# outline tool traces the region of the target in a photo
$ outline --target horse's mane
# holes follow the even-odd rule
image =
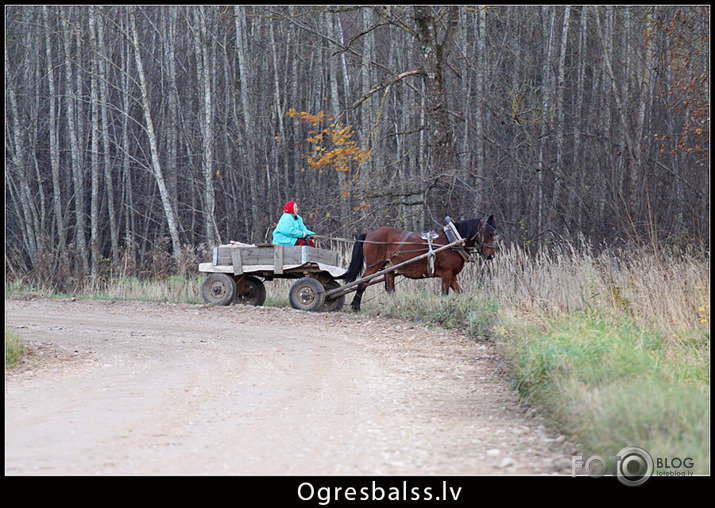
[[[468,242],[472,241],[479,231],[479,227],[481,218],[473,218],[453,223],[455,226],[461,237],[465,239]]]

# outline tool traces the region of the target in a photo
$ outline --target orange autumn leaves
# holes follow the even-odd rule
[[[347,172],[351,164],[358,166],[370,158],[370,152],[362,150],[352,138],[355,133],[352,125],[345,125],[326,115],[322,110],[315,115],[304,112],[297,113],[292,107],[285,115],[305,122],[319,130],[309,130],[309,136],[306,140],[312,148],[309,154],[303,156],[307,161],[310,167],[321,172],[326,168],[333,168],[337,171]]]

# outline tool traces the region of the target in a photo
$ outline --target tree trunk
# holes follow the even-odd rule
[[[573,121],[573,142],[572,175],[574,180],[569,190],[567,207],[570,221],[574,226],[574,231],[580,234],[582,227],[582,194],[584,189],[586,166],[581,153],[582,130],[580,121]],[[575,102],[574,107],[574,115],[576,119],[580,119],[586,114],[583,108],[584,99],[586,60],[581,58],[578,65]],[[588,11],[587,7],[581,7],[581,28],[579,36],[578,54],[582,55],[586,54],[586,45],[588,30]]]
[[[334,55],[328,62],[329,66],[330,94],[330,116],[337,118],[342,108],[339,81],[339,75],[343,73],[343,80],[345,80],[344,69],[340,70],[339,63]],[[337,194],[339,196],[337,220],[341,224],[348,224],[351,215],[350,204],[350,197],[348,185],[350,180],[351,172],[349,168],[347,172],[337,171],[337,179],[338,183]],[[329,28],[329,37],[342,43],[342,35],[337,25],[338,21],[334,16],[330,15],[327,20]],[[340,235],[349,233],[340,231]]]
[[[147,82],[142,61],[136,19],[136,9],[131,9],[130,14],[131,32],[135,54],[135,58],[139,80],[139,85],[141,90],[142,108],[145,120],[145,127],[150,147],[152,171],[158,187],[168,226],[173,248],[173,255],[180,265],[182,257],[180,241],[178,231],[178,223],[164,179],[157,144],[157,139],[155,134],[147,88]]]
[[[556,162],[554,172],[554,187],[548,215],[551,223],[559,212],[557,208],[561,201],[561,191],[563,187],[565,177],[564,146],[565,120],[564,102],[565,74],[565,59],[567,47],[570,13],[570,7],[565,5],[562,27],[560,49],[558,63],[557,77],[555,85],[555,105],[556,121],[555,125],[556,137]],[[564,216],[562,222],[566,220]]]
[[[80,150],[77,130],[75,106],[78,98],[72,94],[73,84],[73,63],[71,53],[71,33],[73,28],[68,22],[66,28],[62,30],[65,49],[65,84],[67,96],[66,105],[67,128],[70,140],[70,149],[73,180],[76,228],[75,233],[75,242],[79,260],[79,272],[83,275],[88,273],[88,267],[87,250],[85,233],[84,192],[84,172],[81,162]],[[63,13],[63,19],[68,19],[67,13]]]
[[[458,200],[454,200],[452,193],[454,181],[455,157],[453,133],[449,120],[449,107],[445,79],[445,68],[451,45],[457,18],[457,7],[447,7],[444,34],[440,29],[441,23],[435,19],[433,12],[434,7],[428,6],[414,7],[414,14],[417,25],[416,35],[424,66],[424,77],[426,85],[426,113],[433,153],[432,174],[434,185],[432,202],[435,214],[440,219],[449,213],[450,208],[457,205]]]
[[[485,134],[484,111],[484,94],[486,79],[486,75],[488,67],[487,62],[486,39],[486,6],[479,6],[478,21],[478,32],[476,36],[477,70],[475,88],[476,103],[474,107],[475,115],[475,132],[473,137],[475,145],[475,160],[476,172],[474,186],[475,184],[475,202],[478,207],[482,206],[483,193],[482,191],[485,174],[485,151],[484,144]]]
[[[6,88],[10,105],[11,126],[9,145],[9,151],[14,168],[13,172],[19,182],[19,186],[14,176],[9,177],[10,188],[8,193],[20,203],[17,212],[20,216],[23,231],[22,238],[24,244],[32,266],[36,264],[39,254],[40,242],[38,236],[39,231],[36,206],[31,194],[30,183],[27,173],[26,149],[24,141],[26,129],[20,124],[20,114],[15,83],[8,82]],[[8,66],[8,56],[6,47],[5,54],[6,69]]]
[[[108,79],[104,27],[104,15],[100,6],[98,10],[100,14],[97,18],[97,27],[99,62],[99,88],[101,105],[102,137],[104,156],[104,175],[107,198],[110,234],[112,268],[116,268],[119,261],[119,235],[117,223],[117,212],[115,202],[113,179],[112,160],[110,144],[110,129],[108,108],[110,104],[108,85]]]
[[[553,124],[552,118],[555,81],[552,68],[555,40],[555,6],[542,6],[543,15],[542,22],[545,33],[549,34],[545,52],[542,63],[544,84],[542,88],[542,111],[540,119],[541,125],[538,160],[538,180],[535,206],[537,215],[537,232],[540,243],[543,238],[543,234],[550,224],[549,218],[545,216],[545,201],[546,197],[545,184],[545,176],[547,169],[546,160],[549,143],[548,136]]]
[[[631,163],[633,153],[636,148],[627,117],[628,98],[627,79],[622,80],[622,89],[618,90],[618,79],[614,71],[612,61],[612,50],[610,45],[612,30],[612,23],[607,23],[608,32],[604,33],[600,18],[598,7],[595,7],[597,32],[603,48],[603,58],[614,101],[620,122],[618,133],[621,140],[619,162],[620,170],[616,176],[616,181],[623,181],[625,170],[624,161]],[[619,206],[625,206],[627,212],[632,213],[639,204],[636,200],[622,197]],[[615,191],[619,196],[622,191],[622,185],[618,185]],[[613,11],[607,10],[607,16]],[[628,62],[624,62],[625,67]]]
[[[122,158],[123,198],[124,222],[125,231],[124,264],[122,268],[124,274],[133,274],[137,255],[137,238],[136,209],[134,203],[134,193],[132,171],[132,164],[130,156],[131,146],[129,133],[130,111],[130,85],[132,81],[129,74],[132,60],[132,48],[128,43],[122,52],[124,70],[121,96],[123,113],[122,117],[121,136]],[[121,17],[121,28],[126,34],[129,25],[128,16]]]
[[[244,153],[240,163],[243,171],[249,174],[253,173],[254,167],[258,162],[254,138],[257,134],[254,124],[253,113],[250,103],[250,98],[249,94],[251,79],[249,67],[249,55],[248,32],[246,21],[245,6],[234,6],[236,41],[236,51],[238,72],[237,85],[240,99],[242,127],[240,130],[243,140]],[[250,206],[251,222],[254,226],[260,224],[260,206],[259,199],[262,194],[259,188],[260,184],[256,174],[253,178],[249,176],[243,180],[247,184]]]
[[[96,50],[92,52],[91,63],[92,74],[90,78],[91,88],[90,98],[91,106],[91,148],[90,159],[91,181],[90,225],[91,277],[97,279],[99,268],[100,257],[99,220],[99,190],[100,185],[99,178],[99,96],[97,78],[99,73],[97,53],[96,22],[95,7],[90,7],[88,12],[89,18],[89,32],[90,44]]]
[[[55,86],[54,68],[50,30],[48,7],[43,5],[43,14],[45,29],[47,80],[49,88],[49,147],[53,194],[52,198],[54,215],[59,243],[58,253],[61,269],[62,279],[69,276],[69,260],[67,256],[67,240],[62,198],[62,190],[60,176],[60,148],[57,127],[58,116],[57,107],[57,94]]]
[[[166,7],[166,32],[168,36],[166,41],[165,48],[166,53],[165,57],[167,72],[168,87],[167,102],[168,123],[166,127],[167,148],[166,153],[166,185],[173,207],[178,211],[178,178],[179,174],[178,155],[180,120],[180,110],[176,63],[177,21],[178,9],[173,7]]]
[[[205,240],[208,245],[216,245],[218,233],[215,222],[215,192],[213,180],[214,173],[213,162],[213,115],[211,80],[211,69],[209,55],[209,41],[207,35],[205,13],[203,6],[194,7],[194,40],[196,52],[196,69],[200,95],[203,99],[199,118],[202,137],[202,172],[204,179],[204,222]]]

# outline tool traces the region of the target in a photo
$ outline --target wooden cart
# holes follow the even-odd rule
[[[336,279],[346,271],[339,267],[339,255],[335,252],[308,246],[250,245],[237,243],[214,247],[212,262],[199,264],[199,271],[209,273],[201,289],[204,302],[215,305],[245,304],[259,306],[264,304],[266,296],[264,282],[279,278],[296,279],[289,291],[289,301],[292,307],[301,310],[330,312],[339,310],[344,305],[345,299],[344,293],[327,299],[325,293],[342,287]]]

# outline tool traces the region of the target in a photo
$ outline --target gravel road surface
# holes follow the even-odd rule
[[[346,313],[306,313],[287,308],[200,305],[24,297],[5,297],[5,321],[29,343],[32,355],[5,375],[5,469],[7,475],[495,475],[570,474],[571,449],[562,436],[550,435],[540,418],[521,405],[501,373],[500,362],[489,343],[404,321]]]

